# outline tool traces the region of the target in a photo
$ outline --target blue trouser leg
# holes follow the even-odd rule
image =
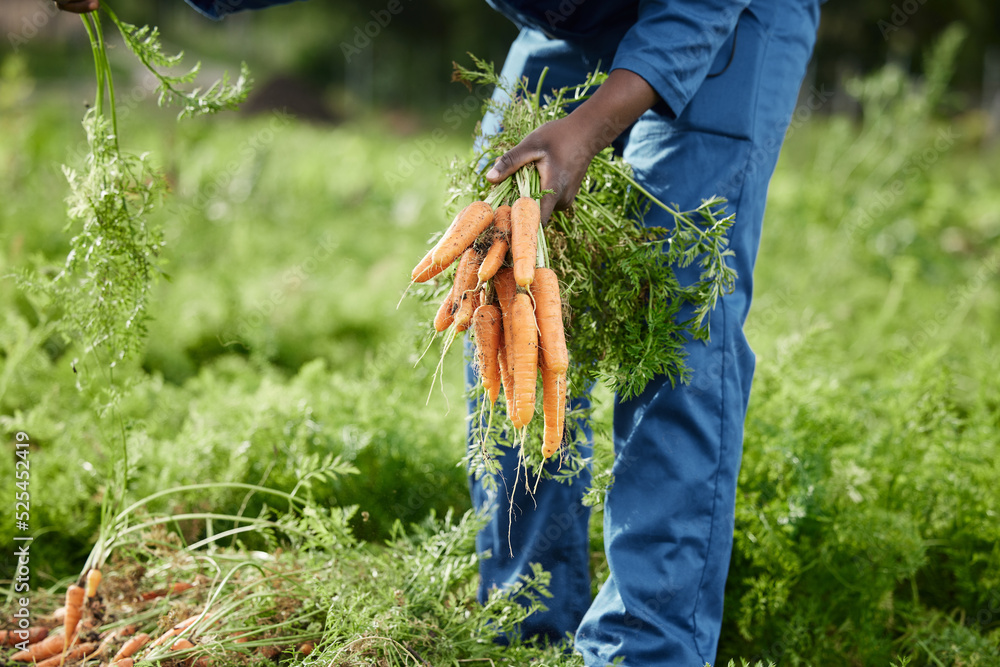
[[[651,383],[639,397],[618,403],[614,412],[615,480],[605,502],[605,545],[611,574],[580,625],[575,642],[589,666],[606,665],[621,657],[626,666],[691,666],[714,662],[722,618],[724,588],[732,545],[736,485],[742,451],[743,428],[755,359],[741,330],[750,306],[753,267],[759,243],[767,187],[814,40],[818,7],[777,1],[762,10],[748,9],[741,16],[736,39],[723,48],[716,62],[722,69],[734,47],[733,60],[720,76],[709,79],[675,121],[650,111],[632,128],[624,154],[640,180],[660,198],[690,210],[711,194],[725,196],[737,218],[729,239],[738,276],[735,292],[722,299],[711,315],[710,343],[689,342],[687,364],[693,369],[692,383],[674,388],[663,378]],[[670,226],[665,214],[654,208],[647,222]],[[679,271],[681,280],[694,280],[694,269]]]

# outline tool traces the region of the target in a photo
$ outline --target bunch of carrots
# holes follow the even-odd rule
[[[97,634],[98,619],[103,615],[103,606],[97,592],[102,579],[101,570],[91,567],[84,580],[67,587],[64,606],[53,611],[52,620],[61,623],[61,629],[51,633],[47,625],[34,626],[21,630],[0,631],[0,646],[10,646],[20,649],[7,659],[15,663],[31,663],[36,667],[61,667],[72,664],[85,664],[93,660],[102,666],[115,667],[132,667],[137,662],[152,657],[151,653],[161,646],[170,651],[189,651],[197,646],[188,636],[196,627],[208,627],[215,621],[206,613],[198,613],[176,623],[155,638],[144,632],[138,633],[139,625],[130,623]],[[195,583],[175,582],[169,587],[143,593],[140,597],[144,603],[170,595],[175,596],[195,587]],[[210,667],[208,656],[177,655],[186,667]],[[276,646],[261,646],[260,653],[268,658],[274,658],[282,652]],[[314,648],[313,642],[305,642],[298,646],[298,653],[309,654]]]
[[[22,649],[8,658],[14,662],[34,663],[38,667],[58,667],[69,662],[93,660],[100,660],[105,664],[129,667],[133,664],[133,655],[150,640],[147,634],[134,635],[137,629],[135,625],[128,625],[103,633],[97,641],[80,641],[81,635],[93,629],[93,612],[87,620],[81,622],[87,609],[96,609],[97,591],[103,576],[99,569],[93,568],[88,571],[83,586],[76,584],[68,586],[65,597],[65,605],[54,612],[53,617],[62,621],[62,633],[49,634],[48,627],[39,626],[20,631],[16,630],[7,631],[0,643]],[[109,656],[111,646],[127,638],[117,651]]]
[[[138,627],[133,623],[102,633],[96,641],[81,641],[81,637],[94,631],[96,611],[100,609],[98,591],[102,578],[101,570],[92,567],[88,572],[83,585],[73,584],[67,588],[64,606],[53,612],[53,618],[62,621],[62,633],[49,634],[48,628],[43,626],[33,627],[23,631],[11,630],[0,636],[1,643],[22,649],[8,658],[14,662],[34,663],[38,667],[59,667],[68,663],[98,660],[101,664],[119,667],[132,667],[137,653],[148,644],[154,647],[165,643],[198,620],[199,616],[181,622],[150,643],[151,637],[146,633],[136,634]],[[191,588],[192,584],[177,582],[171,588],[142,595],[145,601],[170,593],[177,594]],[[195,647],[188,639],[181,639],[171,644],[171,650],[180,650]],[[112,654],[110,649],[116,644],[119,649]],[[200,667],[208,662],[202,657]]]
[[[460,211],[440,239],[412,270],[412,282],[422,283],[434,278],[457,261],[453,283],[434,318],[434,330],[447,333],[445,350],[457,334],[471,328],[476,348],[476,365],[491,408],[503,390],[510,423],[522,435],[535,414],[537,378],[541,371],[544,421],[542,456],[547,459],[557,452],[563,440],[569,363],[558,277],[547,265],[544,238],[541,228],[539,200],[531,196],[529,173],[523,168],[516,175],[518,190],[498,187],[485,201],[475,201]]]

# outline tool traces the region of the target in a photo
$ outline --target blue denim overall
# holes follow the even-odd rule
[[[590,481],[589,471],[570,484],[543,479],[533,498],[520,491],[509,499],[503,481],[498,479],[499,494],[488,494],[481,483],[469,479],[474,505],[491,507],[493,520],[479,536],[476,548],[491,555],[481,563],[481,599],[493,586],[504,587],[530,571],[530,562],[540,563],[552,576],[548,611],[534,614],[520,631],[527,636],[544,636],[556,641],[572,635],[588,666],[604,666],[619,658],[626,667],[699,666],[715,660],[723,609],[723,596],[733,539],[735,495],[742,450],[743,430],[755,360],[742,331],[751,301],[753,268],[758,250],[767,189],[815,40],[819,10],[817,2],[777,0],[743,9],[735,29],[716,54],[710,73],[678,116],[659,106],[644,114],[616,144],[642,184],[660,199],[689,211],[714,194],[725,197],[736,221],[730,233],[731,263],[738,273],[735,292],[723,298],[711,314],[710,343],[689,342],[687,363],[693,371],[691,383],[674,388],[664,377],[651,382],[640,396],[614,405],[614,482],[604,505],[604,540],[610,575],[595,599],[590,599],[588,512],[580,500]],[[547,67],[546,88],[577,84],[601,62],[607,68],[615,54],[552,38],[526,27],[513,44],[502,71],[506,80],[527,77],[532,90],[543,68]],[[504,478],[514,480],[518,457],[513,452],[501,460]],[[646,218],[647,224],[672,226],[667,214],[654,206]],[[677,272],[682,281],[695,279],[696,267]],[[484,118],[484,131],[495,131],[497,118]]]

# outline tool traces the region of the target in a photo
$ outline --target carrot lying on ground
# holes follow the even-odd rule
[[[116,661],[112,661],[111,667],[134,667],[134,662],[133,658],[123,658]]]
[[[46,636],[46,638],[36,643],[30,645],[28,649],[14,654],[9,660],[17,662],[34,662],[43,660],[62,653],[65,645],[67,644],[65,636],[59,634]]]
[[[128,624],[112,630],[108,630],[100,634],[101,641],[99,647],[92,653],[86,656],[88,660],[94,657],[102,657],[107,653],[109,646],[122,639],[133,636],[138,628],[138,624]]]
[[[186,629],[194,624],[199,618],[201,614],[196,614],[176,624],[172,628],[161,635],[151,644],[151,647],[156,647],[166,642],[173,637],[177,636]],[[210,617],[206,616],[204,620],[206,620]]]
[[[66,614],[63,622],[64,626],[64,638],[66,642],[64,645],[64,649],[69,646],[81,618],[85,593],[85,589],[75,584],[69,586],[66,591],[65,604]]]
[[[491,405],[495,403],[502,386],[499,359],[499,353],[501,329],[501,312],[496,306],[486,304],[476,309],[473,318],[474,323],[473,327],[476,347],[477,366],[482,383],[487,393]]]
[[[102,574],[100,570],[96,568],[91,568],[86,576],[85,595],[86,598],[91,598],[95,596],[98,588],[102,580]]]
[[[458,219],[446,232],[433,250],[431,262],[432,266],[440,266],[447,267],[467,249],[471,246],[478,236],[489,227],[493,220],[493,210],[487,202],[477,201],[469,205],[461,214]]]
[[[526,288],[533,282],[536,263],[537,237],[540,220],[540,212],[539,203],[531,197],[519,197],[512,206],[511,219],[511,248],[515,281],[518,286]]]
[[[140,598],[144,601],[147,601],[163,597],[169,594],[175,595],[195,587],[195,584],[184,582],[174,582],[170,587],[147,592],[142,594]]]
[[[125,658],[129,658],[133,655],[150,640],[150,636],[146,633],[140,633],[126,641],[114,656],[111,661],[113,663]]]
[[[509,415],[515,428],[519,429],[529,423],[534,413],[536,392],[538,345],[537,331],[531,299],[527,293],[519,293],[515,296],[511,310],[511,327],[507,353],[513,370],[514,398],[514,406]]]
[[[4,630],[0,631],[0,646],[13,646],[21,643],[26,642],[30,645],[45,639],[48,635],[48,628],[38,626],[34,626],[21,630]]]
[[[495,237],[479,269],[478,278],[480,283],[484,283],[495,275],[502,266],[509,248],[509,241],[511,229],[511,207],[503,204],[494,211],[494,221]]]
[[[37,661],[35,667],[57,667],[67,661],[78,660],[90,656],[99,649],[100,644],[96,642],[78,644],[70,650],[64,653],[61,652],[44,660]]]

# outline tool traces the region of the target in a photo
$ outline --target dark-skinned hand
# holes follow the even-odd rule
[[[65,11],[80,14],[91,12],[99,9],[99,0],[56,0],[56,4],[59,9]]]
[[[492,169],[485,176],[493,184],[503,181],[524,165],[535,162],[540,175],[541,189],[554,191],[544,196],[540,204],[542,222],[546,223],[553,210],[563,210],[569,207],[578,191],[591,161],[595,155],[609,145],[643,113],[654,105],[659,99],[652,87],[640,76],[628,70],[618,69],[611,72],[608,78],[592,96],[566,117],[545,123],[525,137],[517,146],[498,158]]]

